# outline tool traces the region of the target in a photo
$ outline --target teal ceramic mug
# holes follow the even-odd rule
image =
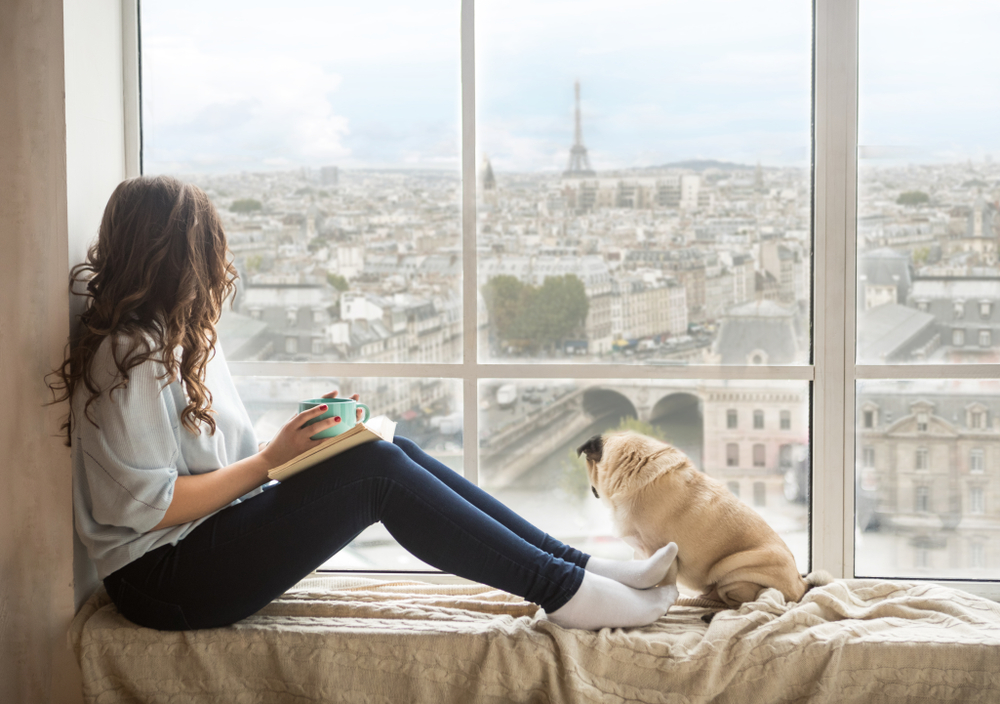
[[[327,399],[320,398],[301,401],[298,406],[300,413],[324,404],[328,405],[327,411],[306,423],[307,426],[327,418],[334,417],[339,419],[336,424],[312,436],[311,439],[316,440],[338,436],[354,427],[357,422],[357,409],[361,408],[364,414],[361,422],[368,421],[371,412],[367,406],[352,399],[333,398]]]

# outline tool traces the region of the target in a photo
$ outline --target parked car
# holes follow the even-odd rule
[[[496,393],[496,398],[498,406],[502,409],[512,408],[517,399],[517,387],[513,384],[504,384],[499,387]]]

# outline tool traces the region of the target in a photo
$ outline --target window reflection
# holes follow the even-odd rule
[[[911,381],[858,381],[857,402],[856,575],[882,577],[1000,578],[1000,540],[991,536],[1000,535],[1000,424],[994,420],[1000,408],[1000,381],[917,380]],[[877,407],[887,420],[880,426],[871,415]]]

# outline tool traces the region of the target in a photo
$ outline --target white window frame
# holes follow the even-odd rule
[[[478,482],[478,383],[480,379],[646,379],[666,375],[676,379],[735,380],[797,380],[811,383],[811,456],[813,460],[810,525],[811,569],[823,569],[838,577],[855,576],[855,547],[856,379],[995,379],[997,365],[856,365],[856,300],[857,184],[858,0],[814,0],[813,93],[813,364],[798,366],[698,366],[661,368],[613,364],[488,364],[477,360],[476,273],[476,168],[474,0],[461,0],[462,228],[463,360],[455,364],[383,364],[230,362],[233,375],[312,377],[395,377],[460,379],[463,387],[464,438],[464,472],[471,481]],[[121,0],[122,42],[122,94],[125,176],[133,177],[141,174],[141,141],[139,87],[138,11],[136,0]],[[941,583],[1000,600],[1000,582],[930,580]],[[420,574],[421,578],[444,582],[439,576]]]

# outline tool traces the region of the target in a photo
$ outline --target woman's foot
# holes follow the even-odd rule
[[[677,588],[672,585],[657,588],[635,589],[609,578],[590,572],[586,572],[579,588],[565,605],[546,615],[548,619],[562,627],[595,630],[607,627],[636,627],[650,624],[666,613],[678,596]]]
[[[586,565],[585,570],[608,578],[635,589],[646,589],[656,586],[665,578],[678,552],[677,545],[672,542],[657,551],[650,557],[644,560],[637,560],[625,561],[590,557]]]

